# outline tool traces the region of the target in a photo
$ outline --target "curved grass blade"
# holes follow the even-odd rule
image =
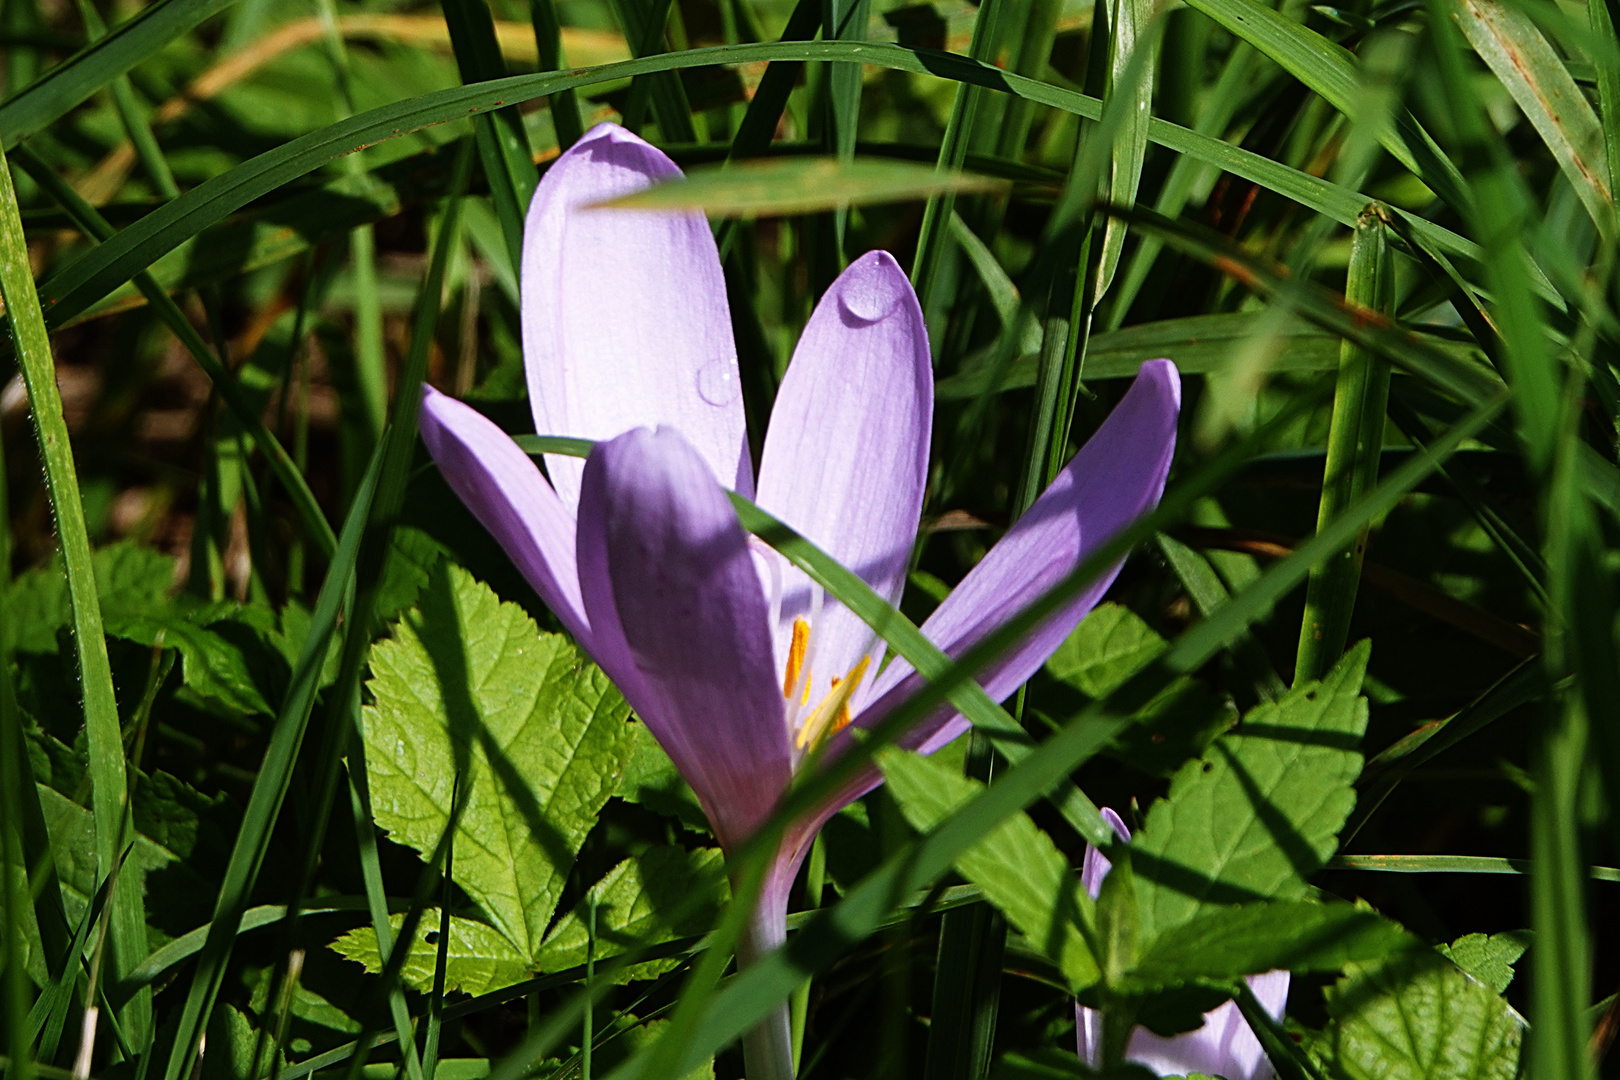
[[[97,593],[85,516],[48,334],[37,295],[10,167],[0,152],[0,290],[38,441],[48,494],[64,564],[87,742],[98,882],[107,881],[119,863],[129,790],[118,710]],[[146,934],[143,898],[138,875],[130,874],[113,890],[108,944],[112,976],[120,977],[140,960]],[[144,1043],[151,1018],[150,996],[143,994],[126,1005],[120,1023],[134,1041]]]
[[[1461,873],[1491,875],[1525,875],[1533,872],[1533,860],[1478,856],[1438,855],[1339,855],[1330,861],[1328,869],[1397,873]],[[1592,881],[1620,882],[1620,868],[1594,866],[1589,868]]]
[[[1390,509],[1463,442],[1477,433],[1506,403],[1500,394],[1476,408],[1426,454],[1413,458],[1291,556],[1278,562],[1233,602],[1185,632],[1162,657],[1104,700],[1090,705],[966,805],[863,879],[835,906],[822,909],[790,941],[737,975],[716,997],[691,1035],[674,1029],[665,1037],[687,1039],[687,1051],[677,1068],[687,1070],[733,1041],[788,995],[798,983],[871,934],[895,901],[943,875],[963,852],[1009,815],[1023,809],[1101,749],[1128,721],[1129,712],[1174,676],[1194,670],[1302,581],[1311,566],[1354,535],[1365,522]],[[1024,613],[968,651],[947,678],[957,681],[1028,630],[1028,616],[1064,593],[1078,574],[1090,568],[1083,566]],[[903,725],[945,696],[949,684],[943,679],[929,684],[874,731],[860,751],[882,742],[884,727]],[[612,1073],[612,1080],[630,1080],[649,1075],[644,1054]],[[790,811],[796,801],[791,795],[782,812]]]
[[[1248,42],[1345,115],[1356,120],[1360,95],[1354,57],[1346,50],[1276,10],[1254,0],[1189,0],[1189,5],[1210,17],[1234,36]],[[1455,210],[1467,214],[1473,202],[1461,173],[1410,113],[1401,108],[1390,123],[1386,118],[1374,131],[1379,143]]]
[[[116,77],[123,74],[210,17],[231,6],[237,0],[160,0],[104,37],[57,65],[0,107],[0,148],[9,151],[27,138],[48,127]]]
[[[48,323],[61,326],[167,252],[245,205],[339,157],[372,144],[439,124],[466,119],[471,113],[638,74],[698,65],[787,60],[857,59],[863,63],[979,85],[1091,119],[1101,118],[1100,100],[1008,72],[966,58],[874,42],[780,42],[706,48],[654,56],[570,72],[520,76],[436,92],[371,110],[288,142],[194,188],[137,221],[51,278],[42,289]],[[1352,224],[1369,197],[1213,138],[1154,118],[1149,125],[1149,138],[1160,145],[1198,158],[1299,202],[1343,224]],[[1418,217],[1404,219],[1419,242],[1475,260],[1481,250],[1469,240]],[[1535,287],[1552,295],[1551,288],[1537,281]]]

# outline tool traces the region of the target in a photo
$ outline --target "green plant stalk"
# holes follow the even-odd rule
[[[118,862],[128,788],[119,718],[91,561],[90,547],[72,451],[48,337],[34,282],[12,176],[4,155],[0,153],[0,288],[39,443],[49,499],[63,554],[88,743],[98,881],[106,879]],[[146,951],[144,905],[138,874],[125,876],[111,899],[111,971],[117,979],[140,962]],[[150,993],[144,992],[129,1001],[118,1019],[133,1041],[144,1043],[151,1018]]]
[[[808,1013],[809,994],[811,986],[810,980],[806,980],[794,993],[790,1001],[790,1027],[793,1049],[793,1060],[796,1073],[803,1068],[803,1046]],[[807,909],[813,911],[820,906],[825,884],[825,844],[819,833],[812,842],[811,852],[807,860],[805,873]]]
[[[554,0],[530,0],[531,20],[536,40],[540,71],[558,71],[564,67],[560,39],[560,24]],[[549,96],[548,101],[559,151],[565,151],[583,135],[583,120],[577,93],[570,88]]]
[[[514,104],[479,113],[473,120],[478,150],[514,271],[520,270],[525,214],[539,179],[520,112]],[[507,74],[486,0],[443,0],[441,5],[462,81],[466,84],[504,78]],[[532,13],[537,20],[540,6],[550,7],[550,0],[537,0]]]
[[[947,246],[949,230],[955,210],[955,192],[931,195],[925,206],[911,276],[925,315],[935,311],[941,299],[937,295],[939,263]],[[950,117],[942,136],[937,167],[943,172],[961,170],[972,139],[973,121],[980,110],[984,88],[961,82],[956,88]],[[969,57],[982,62],[992,60],[1003,0],[985,0],[977,11],[968,52]]]
[[[1327,445],[1317,523],[1319,532],[1365,491],[1376,485],[1388,400],[1390,370],[1388,362],[1354,341],[1341,342],[1340,362]],[[1342,655],[1347,640],[1369,531],[1364,526],[1352,544],[1336,552],[1314,569],[1308,581],[1294,676],[1295,685],[1321,678]],[[1353,232],[1345,298],[1351,305],[1387,313],[1393,308],[1392,271],[1383,209],[1374,204],[1364,211]]]
[[[197,362],[236,419],[266,457],[269,467],[292,501],[305,537],[317,545],[324,557],[331,558],[337,540],[297,464],[267,428],[236,379],[203,340],[199,333],[175,302],[145,270],[132,279],[151,307]],[[11,157],[67,212],[87,235],[103,243],[115,236],[115,230],[96,208],[92,207],[43,160],[28,147],[18,148]]]
[[[1007,932],[1005,918],[988,903],[981,902],[948,911],[942,917],[933,991],[933,1004],[924,1071],[925,1080],[980,1080],[988,1074],[1000,999],[1001,972]],[[964,770],[970,777],[989,783],[996,763],[988,740],[976,730],[969,735],[971,739]]]

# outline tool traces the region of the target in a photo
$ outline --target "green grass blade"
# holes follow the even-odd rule
[[[539,178],[522,119],[515,105],[478,113],[474,120],[481,162],[506,239],[512,267],[520,267],[524,217]],[[463,83],[471,83],[502,79],[507,75],[490,12],[484,0],[443,0],[442,7]],[[543,3],[549,7],[550,0],[540,0],[535,10]]]
[[[1455,19],[1465,39],[1507,89],[1540,136],[1601,231],[1614,232],[1614,212],[1604,132],[1596,114],[1555,51],[1525,11],[1501,0],[1457,0]]]
[[[1190,0],[1190,5],[1268,57],[1345,115],[1356,118],[1359,92],[1354,58],[1348,51],[1283,14],[1254,0]],[[1408,111],[1399,110],[1391,122],[1382,123],[1374,133],[1382,146],[1454,209],[1466,212],[1472,203],[1462,175]]]
[[[558,71],[564,68],[560,37],[561,26],[554,0],[530,0],[531,21],[534,31],[541,72]],[[584,128],[581,110],[577,93],[570,89],[549,96],[548,101],[559,150],[566,150],[583,135]]]
[[[237,0],[160,0],[104,37],[57,65],[0,107],[0,146],[7,152],[26,139],[50,126],[117,76],[121,75],[209,18],[231,6]]]
[[[128,790],[121,729],[93,570],[86,521],[49,338],[37,296],[9,163],[0,154],[0,289],[39,444],[48,494],[64,561],[88,747],[98,880],[105,881],[120,861]],[[110,970],[117,978],[138,963],[145,951],[144,903],[136,874],[125,877],[111,899]],[[125,1007],[120,1023],[136,1042],[144,1042],[151,1019],[149,996],[138,996]]]
[[[265,455],[274,474],[292,499],[306,538],[329,557],[336,546],[336,538],[298,466],[267,427],[235,377],[208,346],[175,302],[144,271],[137,273],[134,280],[153,309],[203,369],[239,423]],[[106,241],[115,235],[113,227],[45,162],[25,146],[13,155],[18,165],[26,170],[93,239]]]
[[[1347,341],[1343,344],[1328,440],[1317,523],[1319,531],[1363,492],[1376,485],[1386,416],[1389,379],[1388,363],[1357,344]],[[1296,659],[1294,685],[1322,678],[1338,660],[1347,641],[1367,539],[1364,529],[1349,548],[1336,552],[1312,572],[1308,585]],[[1354,229],[1345,298],[1347,304],[1388,314],[1392,308],[1393,276],[1382,208],[1370,205]]]
[[[280,710],[233,847],[184,1006],[164,1076],[169,1080],[188,1075],[196,1056],[198,1042],[216,998],[247,907],[247,901],[267,851],[274,825],[285,798],[320,685],[327,652],[338,625],[340,608],[350,588],[364,529],[375,493],[380,461],[379,453],[351,505],[312,615],[308,636],[296,662],[287,695]]]
[[[234,211],[340,156],[436,124],[465,120],[472,113],[553,94],[559,90],[610,82],[627,76],[691,66],[759,61],[843,59],[973,83],[1092,119],[1101,118],[1102,105],[1096,98],[1007,73],[967,58],[872,42],[783,42],[695,49],[563,73],[521,76],[435,92],[377,108],[288,142],[194,188],[126,228],[101,247],[79,258],[43,285],[49,324],[61,326],[163,255]],[[1149,139],[1174,151],[1189,154],[1281,194],[1342,223],[1352,224],[1369,197],[1219,140],[1154,118],[1149,125]],[[1415,239],[1443,251],[1474,259],[1481,253],[1477,244],[1415,216],[1406,220]],[[1540,294],[1557,296],[1539,277],[1531,283]]]

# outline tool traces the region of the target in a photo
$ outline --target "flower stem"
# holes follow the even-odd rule
[[[743,1037],[744,1064],[747,1080],[794,1080],[795,1073],[789,1004],[784,1002],[763,1021]],[[769,895],[761,897],[738,943],[737,959],[740,970],[785,942],[786,936],[786,912],[784,903],[773,903]]]

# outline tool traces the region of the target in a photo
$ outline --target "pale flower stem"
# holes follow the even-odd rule
[[[763,1021],[742,1038],[746,1080],[794,1080],[795,1075],[789,1004],[785,1000]],[[786,935],[785,906],[774,902],[769,895],[763,895],[738,943],[737,958],[739,969],[746,967],[784,942]]]

